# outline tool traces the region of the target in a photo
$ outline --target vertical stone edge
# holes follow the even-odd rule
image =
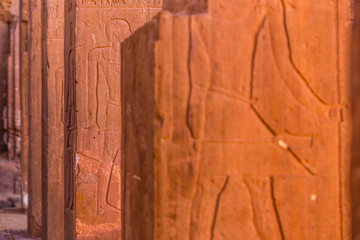
[[[352,217],[352,239],[360,239],[360,230],[358,227],[360,223],[360,193],[359,189],[360,185],[360,151],[358,147],[360,143],[360,100],[359,96],[360,88],[360,23],[360,0],[355,0],[354,3],[354,19],[352,33],[351,56],[351,66],[350,85],[350,89],[352,117],[352,124],[351,169],[351,185]]]
[[[8,69],[7,102],[7,132],[8,158],[11,160],[20,162],[20,147],[21,137],[20,139],[21,125],[20,93],[19,89],[20,81],[20,48],[20,22],[21,24],[20,15],[20,1],[19,0],[15,1],[12,1],[10,11],[13,17],[9,25],[10,29],[10,52],[8,65]]]
[[[27,98],[28,100],[28,49],[27,45],[28,39],[27,40],[28,22],[28,0],[21,0],[20,13],[20,18],[21,22],[20,29],[20,77],[21,107],[21,166],[21,203],[23,209],[27,209],[28,205],[28,171],[29,149],[29,142],[28,129],[29,131],[28,108],[29,108]]]
[[[151,64],[154,60],[154,45],[150,34],[157,31],[156,26],[156,17],[152,22],[148,23],[137,31],[122,43],[122,76],[121,80],[123,105],[122,132],[123,139],[122,144],[123,155],[122,162],[122,197],[123,199],[122,239],[153,239],[154,217],[153,207],[154,195],[154,182],[153,161],[152,157],[153,153],[153,122],[152,114],[146,116],[143,110],[146,109],[150,112],[154,112],[154,77],[151,73]],[[140,126],[145,127],[147,133],[151,134],[145,139],[146,151],[139,149],[137,145],[139,139],[146,136],[135,133],[140,130]],[[142,57],[144,61],[141,68],[136,68],[137,61]],[[146,91],[140,92],[136,87],[140,81]],[[139,102],[134,102],[137,100],[142,101],[147,105],[138,107]],[[135,125],[133,115],[137,115],[137,122]],[[140,73],[142,77],[136,78],[136,75]],[[140,169],[140,162],[144,163]],[[136,100],[133,95],[137,95]],[[145,191],[147,195],[145,198]]]
[[[64,142],[63,113],[63,73],[64,67],[63,54],[64,36],[61,30],[63,25],[63,1],[56,1],[42,0],[42,76],[42,158],[42,182],[43,192],[42,201],[43,204],[42,213],[43,239],[50,239],[59,240],[64,239],[64,191],[62,171],[63,167],[63,146]]]
[[[75,221],[75,179],[74,174],[76,142],[77,129],[76,116],[76,100],[75,77],[76,70],[75,59],[76,54],[75,41],[75,31],[76,17],[75,0],[65,0],[64,21],[65,19],[64,54],[65,69],[64,82],[64,157],[64,232],[65,238],[70,240],[75,239],[76,224]]]
[[[122,170],[122,209],[124,209],[122,216],[122,239],[164,239],[168,236],[161,236],[161,232],[166,230],[162,220],[162,208],[164,193],[164,186],[166,179],[162,175],[161,149],[162,131],[168,132],[168,123],[164,123],[166,117],[166,110],[173,110],[168,108],[167,99],[169,92],[168,85],[171,80],[171,63],[163,64],[168,60],[167,55],[171,56],[172,16],[169,12],[161,12],[150,22],[138,30],[122,44],[122,79],[121,83],[122,93]]]
[[[41,180],[42,192],[42,238],[44,239],[48,239],[48,227],[47,223],[48,215],[48,208],[50,205],[48,197],[48,157],[48,96],[47,92],[48,86],[48,70],[47,47],[47,32],[48,28],[47,9],[47,0],[41,0],[41,97],[42,95],[41,104],[41,156],[41,172],[42,176]]]
[[[342,207],[342,239],[351,239],[351,204],[350,193],[351,157],[351,123],[350,119],[351,113],[349,96],[350,76],[350,70],[351,62],[350,64],[351,42],[351,33],[353,10],[353,0],[346,1],[338,1],[338,32],[337,30],[338,37],[338,60],[339,64],[338,68],[339,74],[338,78],[339,86],[339,104],[344,106],[343,121],[339,124],[340,138],[340,170],[341,168],[340,177],[341,201]]]
[[[29,44],[28,52],[29,58],[28,62],[29,66],[28,68],[29,74],[29,90],[28,94],[29,114],[29,166],[28,164],[29,169],[28,173],[29,178],[28,183],[29,196],[28,217],[28,230],[31,237],[41,237],[41,224],[42,218],[41,216],[42,208],[41,204],[42,200],[42,189],[41,185],[42,181],[41,176],[41,101],[41,0],[31,0],[29,3]]]

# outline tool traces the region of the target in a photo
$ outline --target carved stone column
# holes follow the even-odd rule
[[[29,112],[29,149],[30,147],[29,156],[29,180],[28,185],[29,195],[28,218],[28,227],[29,233],[33,236],[41,236],[41,225],[42,217],[41,219],[42,205],[42,185],[41,162],[42,157],[41,150],[42,139],[41,102],[41,55],[41,5],[41,0],[29,0],[29,47],[28,51],[29,59],[29,85],[28,87],[29,91],[28,96]]]
[[[20,11],[20,17],[21,21],[20,28],[20,83],[21,111],[21,172],[22,194],[21,192],[22,200],[22,207],[27,210],[28,204],[28,173],[29,151],[29,108],[28,99],[29,95],[28,60],[28,10],[28,0],[21,0]]]
[[[360,1],[354,1],[353,4],[354,12],[351,16],[356,16],[354,20],[352,36],[351,57],[352,63],[350,89],[351,89],[352,111],[352,152],[351,175],[351,186],[352,208],[352,239],[360,239],[360,231],[359,227],[360,221],[360,148],[359,150],[360,142],[360,74]]]
[[[121,197],[120,192],[121,118],[120,86],[121,66],[121,55],[120,46],[121,42],[138,28],[151,19],[161,8],[162,4],[160,0],[137,1],[67,0],[65,8],[65,120],[64,124],[65,128],[65,227],[66,231],[65,239],[90,239],[94,238],[111,239],[116,239],[120,237],[120,227],[121,216],[120,201]]]
[[[349,167],[350,163],[349,148],[350,139],[348,79],[348,55],[350,31],[350,4],[325,1],[261,1],[228,1],[212,0],[206,8],[207,14],[194,15],[162,13],[153,21],[140,29],[124,42],[122,55],[123,161],[123,239],[258,239],[350,239]],[[180,5],[176,11],[193,13]]]
[[[1,113],[0,122],[0,153],[7,151],[7,136],[6,132],[7,128],[7,95],[8,73],[8,58],[10,51],[10,45],[9,24],[11,21],[11,14],[9,13],[9,9],[11,5],[11,1],[3,1],[0,5],[0,34],[1,38],[0,47],[0,115]]]
[[[42,188],[42,238],[52,240],[60,240],[64,239],[64,176],[63,178],[64,149],[63,145],[64,141],[63,107],[64,97],[64,19],[64,6],[65,4],[63,0],[42,0],[42,78],[42,84],[41,88],[42,98]]]
[[[20,0],[15,0],[11,2],[11,7],[9,10],[12,16],[11,22],[9,26],[10,34],[10,52],[8,60],[8,72],[7,95],[7,134],[8,156],[9,159],[15,161],[20,161],[21,153],[21,118],[20,95],[20,22]]]

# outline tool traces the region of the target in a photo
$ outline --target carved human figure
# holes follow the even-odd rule
[[[335,103],[326,103],[311,87],[300,71],[296,67],[292,61],[290,44],[283,13],[285,7],[280,0],[239,1],[231,0],[225,3],[221,1],[213,1],[208,18],[193,16],[190,23],[190,71],[191,89],[187,120],[195,145],[194,154],[199,161],[199,177],[191,213],[191,239],[204,239],[214,235],[214,218],[204,206],[210,206],[217,201],[216,210],[220,196],[226,187],[231,188],[234,184],[250,192],[240,194],[239,198],[248,199],[255,182],[247,179],[254,177],[260,177],[264,189],[270,191],[273,187],[272,176],[311,176],[316,174],[318,170],[313,158],[317,157],[316,152],[321,152],[317,145],[327,137],[336,135],[337,125],[341,120],[342,109]],[[262,55],[261,66],[269,76],[262,76],[260,71],[256,73],[257,57]],[[253,204],[247,201],[239,211],[250,212],[249,207]],[[244,236],[254,240],[251,230],[245,226]],[[272,233],[264,228],[259,231],[273,235],[281,234],[282,230],[280,225],[278,232]],[[320,126],[327,132],[319,133]],[[295,124],[299,119],[304,120],[301,124]],[[239,184],[239,177],[245,179]],[[275,212],[273,217],[275,222]]]
[[[61,18],[61,16],[59,16],[59,5],[57,1],[49,1],[48,4],[48,14],[49,19],[52,19]]]
[[[131,33],[131,29],[129,23],[122,19],[113,19],[106,24],[106,33],[107,39],[111,42],[110,46],[97,47],[91,50],[88,55],[87,81],[88,93],[88,130],[99,133],[101,140],[103,150],[100,161],[101,162],[98,173],[97,194],[97,212],[102,215],[107,208],[111,211],[119,211],[119,207],[114,209],[114,204],[107,204],[107,191],[111,191],[108,187],[111,170],[120,147],[120,128],[118,121],[120,115],[120,95],[121,55],[121,42]]]

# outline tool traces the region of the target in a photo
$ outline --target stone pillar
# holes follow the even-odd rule
[[[351,57],[352,63],[350,89],[351,89],[352,111],[352,152],[351,175],[351,186],[352,208],[352,236],[354,240],[360,239],[360,231],[359,227],[360,221],[360,151],[359,147],[360,141],[360,94],[359,96],[360,88],[360,1],[354,1],[354,12],[353,16],[356,16],[354,20],[352,36],[352,46],[351,51],[352,55]]]
[[[134,31],[152,18],[161,8],[162,4],[160,0],[137,1],[73,0],[67,0],[65,7],[65,68],[65,161],[65,239],[91,239],[95,238],[108,239],[118,239],[120,235],[120,222],[121,218],[120,209],[120,161],[121,149],[120,145],[121,131],[120,82],[121,64],[120,43]]]
[[[11,21],[11,17],[7,7],[3,5],[0,5],[0,40],[1,38],[0,45],[0,153],[7,151],[6,138],[6,130],[7,120],[6,116],[7,108],[7,89],[8,67],[8,59],[10,46],[9,23]]]
[[[29,110],[29,174],[29,180],[28,185],[29,195],[28,218],[28,229],[31,236],[41,236],[41,220],[42,222],[41,213],[42,200],[41,157],[41,142],[42,144],[41,135],[42,137],[41,130],[42,130],[41,123],[41,0],[29,0],[29,47],[28,51],[29,59],[29,66],[28,70],[29,74],[28,98]]]
[[[20,70],[21,100],[21,166],[22,198],[22,207],[27,210],[28,204],[28,172],[29,150],[29,121],[28,114],[29,116],[28,93],[29,93],[28,84],[29,79],[28,76],[28,0],[21,0],[20,12],[21,16],[20,17],[21,21],[20,30]]]
[[[21,118],[20,95],[20,21],[20,0],[14,0],[11,4],[10,12],[13,17],[10,26],[10,52],[8,60],[8,74],[7,97],[7,134],[8,156],[9,160],[20,161],[21,153],[20,154],[21,134]]]
[[[64,0],[42,0],[42,15],[42,85],[41,89],[42,93],[42,185],[42,219],[42,238],[53,240],[64,240],[64,201],[63,160],[64,149],[63,145],[64,141],[63,112],[64,90],[63,86],[64,72]]]
[[[347,50],[349,46],[350,4],[331,4],[327,1],[298,1],[291,4],[286,1],[226,1],[214,0],[209,2],[207,14],[191,15],[162,13],[150,23],[133,34],[122,46],[122,76],[123,138],[122,143],[123,195],[123,239],[330,239],[350,239],[349,217],[348,167],[350,162],[348,147],[350,136],[349,119]]]

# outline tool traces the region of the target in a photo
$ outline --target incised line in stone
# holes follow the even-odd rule
[[[282,225],[280,218],[280,215],[276,204],[276,200],[274,190],[274,177],[270,177],[270,183],[271,197],[274,210],[276,218],[278,224],[279,230],[281,237],[282,240],[285,240],[285,237]]]
[[[251,70],[250,87],[250,101],[253,97],[253,88],[254,76],[255,60],[257,51],[258,43],[258,39],[261,32],[265,24],[266,18],[266,16],[265,15],[255,35],[254,44],[253,52],[252,53],[251,66]]]
[[[318,101],[325,105],[327,105],[327,103],[319,97],[315,91],[314,91],[305,77],[296,66],[293,60],[292,53],[291,43],[290,39],[290,35],[288,30],[287,23],[286,8],[284,0],[280,0],[281,2],[283,14],[283,23],[286,37],[287,41],[287,44],[289,52],[289,60],[292,66],[295,71],[306,85],[307,87],[314,96]]]
[[[230,176],[227,176],[223,186],[218,194],[216,201],[214,213],[212,222],[211,231],[211,235],[210,240],[212,240],[214,239],[214,235],[216,223],[218,213],[219,209],[220,202],[222,195],[226,189],[227,186],[229,181]]]

